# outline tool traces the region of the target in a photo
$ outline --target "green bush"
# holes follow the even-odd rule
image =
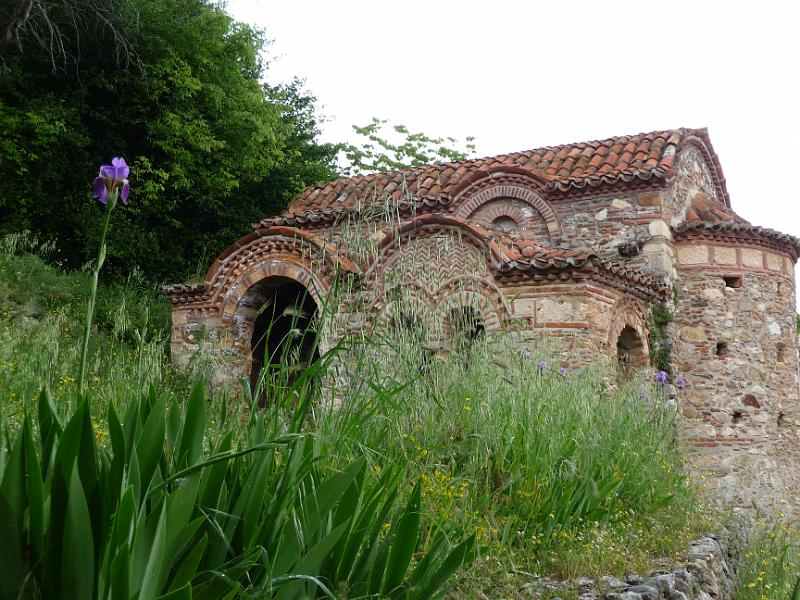
[[[109,239],[108,267],[122,277],[136,264],[150,281],[179,280],[207,267],[216,255],[251,229],[250,224],[284,209],[289,199],[310,185],[334,177],[334,145],[318,143],[314,98],[296,81],[287,85],[266,85],[266,34],[232,19],[221,4],[207,0],[110,0],[67,1],[30,14],[31,21],[19,31],[21,38],[0,61],[0,229],[1,234],[29,229],[58,243],[52,257],[78,269],[96,253],[102,211],[90,199],[92,177],[114,156],[124,155],[131,167],[131,200],[128,210],[114,212]],[[52,31],[59,44],[40,44],[35,31]],[[63,48],[63,61],[52,53]]]

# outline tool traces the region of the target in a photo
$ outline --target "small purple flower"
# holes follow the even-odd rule
[[[668,374],[664,371],[659,371],[657,375],[655,377],[655,381],[658,383],[662,384],[662,385],[667,383],[668,381]]]
[[[565,378],[567,376],[568,372],[567,368],[563,367],[560,367],[558,370],[559,375]]]
[[[677,380],[676,385],[680,390],[684,390],[686,387],[686,380],[683,378],[681,378]]]
[[[537,371],[541,372],[549,370],[549,365],[547,361],[541,361],[537,362]]]
[[[126,206],[129,193],[129,183],[128,181],[129,169],[123,157],[114,157],[111,165],[104,165],[100,167],[99,176],[95,178],[93,185],[93,196],[99,200],[103,205],[107,204],[109,196],[114,190],[121,186],[120,198]]]

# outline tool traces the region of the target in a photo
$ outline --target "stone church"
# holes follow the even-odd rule
[[[299,326],[308,327],[334,290],[345,289],[322,346],[372,325],[431,323],[429,336],[444,344],[455,335],[501,335],[510,331],[545,340],[568,369],[602,357],[631,366],[647,366],[653,341],[671,352],[671,377],[687,382],[679,397],[679,431],[695,448],[695,468],[726,503],[746,505],[755,498],[766,503],[800,490],[800,411],[794,269],[800,250],[800,239],[748,223],[732,210],[722,168],[705,129],[677,129],[550,147],[491,157],[336,180],[306,189],[280,216],[264,218],[213,262],[203,282],[166,286],[173,307],[172,354],[181,363],[201,348],[208,349],[228,365],[229,373],[257,375],[266,349],[285,343],[287,326],[278,322],[282,307],[302,307]],[[674,320],[655,336],[650,315],[655,305],[668,308]]]

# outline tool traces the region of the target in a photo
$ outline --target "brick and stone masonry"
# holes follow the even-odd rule
[[[172,357],[183,365],[200,349],[215,356],[228,377],[253,376],[262,363],[254,351],[270,345],[295,344],[293,356],[304,361],[302,341],[286,342],[291,336],[266,339],[266,326],[306,296],[303,307],[323,307],[334,294],[341,300],[323,335],[323,348],[367,326],[424,323],[425,335],[437,344],[448,344],[456,328],[468,326],[495,336],[509,332],[547,341],[568,368],[600,358],[622,362],[625,368],[648,364],[651,310],[656,304],[667,308],[675,317],[660,345],[671,349],[671,376],[688,382],[679,399],[679,433],[694,446],[693,467],[719,499],[732,505],[768,504],[800,491],[800,412],[794,271],[800,240],[747,222],[732,210],[721,166],[706,130],[679,129],[545,148],[480,159],[337,180],[306,189],[280,216],[266,218],[218,257],[201,283],[171,285],[164,289],[173,304]]]

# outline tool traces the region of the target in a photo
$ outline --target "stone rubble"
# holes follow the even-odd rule
[[[685,560],[678,564],[655,572],[646,578],[631,574],[623,580],[608,576],[601,577],[598,581],[585,578],[562,582],[547,578],[542,578],[525,586],[525,591],[533,598],[549,597],[553,600],[562,600],[559,593],[565,598],[576,597],[580,600],[729,600],[733,598],[736,570],[743,553],[745,529],[741,527],[725,532],[724,536],[712,535],[705,536],[693,542]]]

